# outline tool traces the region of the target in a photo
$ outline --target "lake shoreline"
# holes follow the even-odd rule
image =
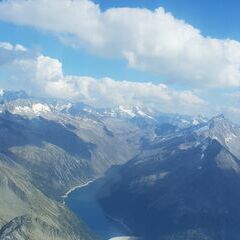
[[[129,227],[120,220],[113,217],[109,215],[105,214],[105,217],[109,219],[110,221],[115,222],[115,226],[121,226],[121,229],[125,230],[121,233],[125,233],[122,235],[119,234],[119,235],[115,237],[109,238],[103,238],[103,240],[133,240],[138,239],[132,236],[131,237],[131,232],[132,232]],[[63,204],[66,204],[66,199],[69,198],[69,195],[74,192],[82,188],[87,187],[91,184],[94,184],[95,181],[99,180],[99,178],[95,178],[97,179],[93,179],[86,182],[73,187],[66,192],[62,197],[63,201]],[[80,219],[81,217],[81,215],[77,214],[72,208],[73,213],[75,213]],[[85,221],[87,225],[89,225],[89,221]],[[94,231],[96,231],[96,229],[92,228],[90,228]],[[98,201],[95,197],[95,201],[97,201],[98,203]],[[68,208],[69,206],[71,210],[71,208],[69,205]],[[81,189],[80,191],[82,191]],[[72,195],[71,197],[73,197]]]
[[[93,179],[91,180],[90,180],[86,182],[75,186],[71,188],[63,195],[61,197],[63,200],[63,204],[65,204],[65,200],[69,195],[70,194],[76,190],[80,188],[85,187],[92,183],[96,180],[98,179]]]

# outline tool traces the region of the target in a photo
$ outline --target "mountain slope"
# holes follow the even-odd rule
[[[1,156],[0,165],[0,193],[1,197],[0,200],[0,239],[25,239],[38,240],[67,239],[71,240],[80,239],[84,239],[88,240],[93,239],[97,239],[87,228],[83,223],[82,223],[62,205],[48,198],[31,184],[31,180],[27,173],[19,166],[18,166],[10,160]]]
[[[4,113],[0,115],[0,135],[2,140],[0,144],[0,152],[12,159],[24,168],[28,170],[35,185],[39,188],[46,194],[52,197],[56,197],[64,191],[64,187],[67,188],[75,181],[83,179],[91,176],[89,168],[83,160],[90,157],[90,150],[93,146],[92,144],[84,142],[73,133],[58,123],[41,118],[27,119],[8,113]]]
[[[74,186],[100,176],[107,169],[114,164],[120,164],[125,162],[136,154],[138,150],[138,143],[141,136],[140,131],[131,124],[127,124],[123,121],[119,120],[106,119],[104,123],[100,121],[94,121],[89,119],[70,116],[57,113],[52,113],[43,117],[39,116],[29,117],[17,115],[7,111],[0,114],[0,136],[2,140],[0,143],[0,152],[9,157],[26,169],[28,169],[36,186],[47,195],[55,199],[59,199],[67,191]]]
[[[121,120],[106,117],[102,118],[96,113],[90,115],[80,112],[76,115],[62,110],[69,107],[68,103],[52,100],[30,98],[22,92],[7,92],[1,96],[2,98],[0,118],[0,196],[0,239],[97,239],[88,228],[61,204],[55,201],[62,201],[62,195],[71,188],[87,181],[98,177],[113,164],[121,164],[131,158],[137,153],[140,136],[139,129],[132,124]]]
[[[191,127],[180,132],[168,135],[165,139],[156,139],[149,148],[128,163],[118,169],[111,172],[110,176],[98,197],[107,213],[127,224],[137,236],[142,236],[148,240],[166,240],[171,239],[178,240],[182,239],[187,240],[193,239],[198,240],[237,240],[240,234],[239,229],[240,209],[239,205],[240,197],[240,161],[236,156],[236,152],[232,153],[231,149],[236,150],[235,146],[220,140],[234,134],[239,138],[238,127],[221,117],[217,117],[202,125]]]
[[[158,113],[151,110],[138,107],[127,108],[122,106],[112,109],[97,109],[82,103],[75,103],[54,99],[44,99],[29,97],[23,92],[4,92],[1,96],[0,112],[0,153],[2,157],[0,163],[2,168],[3,184],[0,190],[4,196],[0,205],[7,209],[8,216],[5,211],[0,212],[0,216],[2,220],[0,233],[2,238],[19,239],[26,238],[35,239],[38,231],[42,238],[51,239],[93,239],[92,235],[83,224],[79,223],[71,213],[63,206],[55,201],[62,201],[62,196],[70,189],[75,186],[100,177],[112,166],[126,163],[144,149],[140,162],[150,162],[135,172],[130,169],[130,174],[125,175],[127,183],[132,183],[131,174],[144,174],[144,180],[140,177],[137,189],[143,187],[141,191],[145,191],[145,186],[141,183],[163,178],[167,174],[161,172],[155,176],[155,171],[158,167],[158,161],[152,165],[152,155],[161,152],[169,152],[179,147],[181,151],[193,147],[193,143],[196,139],[207,138],[203,130],[193,135],[186,132],[200,130],[200,126],[206,124],[204,119],[185,116]],[[145,171],[152,166],[153,172],[150,177]],[[125,165],[131,169],[131,163],[140,158],[136,158],[135,160]],[[164,149],[167,141],[169,144],[168,151]]]

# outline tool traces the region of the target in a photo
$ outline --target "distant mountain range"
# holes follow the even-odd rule
[[[2,91],[0,96],[0,239],[18,239],[45,240],[60,239],[71,240],[80,239],[87,240],[99,238],[88,227],[64,206],[62,196],[73,187],[101,177],[105,183],[98,195],[99,200],[108,214],[123,221],[132,229],[136,236],[141,236],[147,240],[189,239],[214,240],[238,240],[239,230],[240,209],[238,205],[240,198],[240,174],[240,131],[239,127],[220,115],[209,120],[201,116],[184,116],[177,114],[167,114],[139,106],[130,107],[120,106],[113,108],[96,108],[85,104],[56,99],[37,98],[29,96],[23,91]]]

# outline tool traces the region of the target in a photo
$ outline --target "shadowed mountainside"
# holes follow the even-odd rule
[[[237,157],[236,150],[236,144],[240,141],[239,127],[230,122],[222,116],[219,116],[202,125],[188,128],[178,133],[170,134],[163,139],[155,139],[149,147],[134,159],[110,173],[98,197],[107,213],[121,220],[131,228],[137,236],[142,236],[148,240],[166,240],[170,239],[179,240],[237,240],[240,234],[239,229],[240,209],[239,205],[240,197],[240,161]]]

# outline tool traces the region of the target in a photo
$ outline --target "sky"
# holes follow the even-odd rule
[[[238,120],[240,116],[240,35],[239,28],[240,16],[238,12],[240,2],[236,0],[203,0],[199,1],[179,0],[32,0],[2,0],[0,4],[0,87],[6,89],[21,89],[33,95],[61,98],[84,102],[98,107],[108,107],[120,105],[132,106],[137,105],[154,108],[160,111],[194,115],[200,114],[210,116],[223,113],[233,120]]]

